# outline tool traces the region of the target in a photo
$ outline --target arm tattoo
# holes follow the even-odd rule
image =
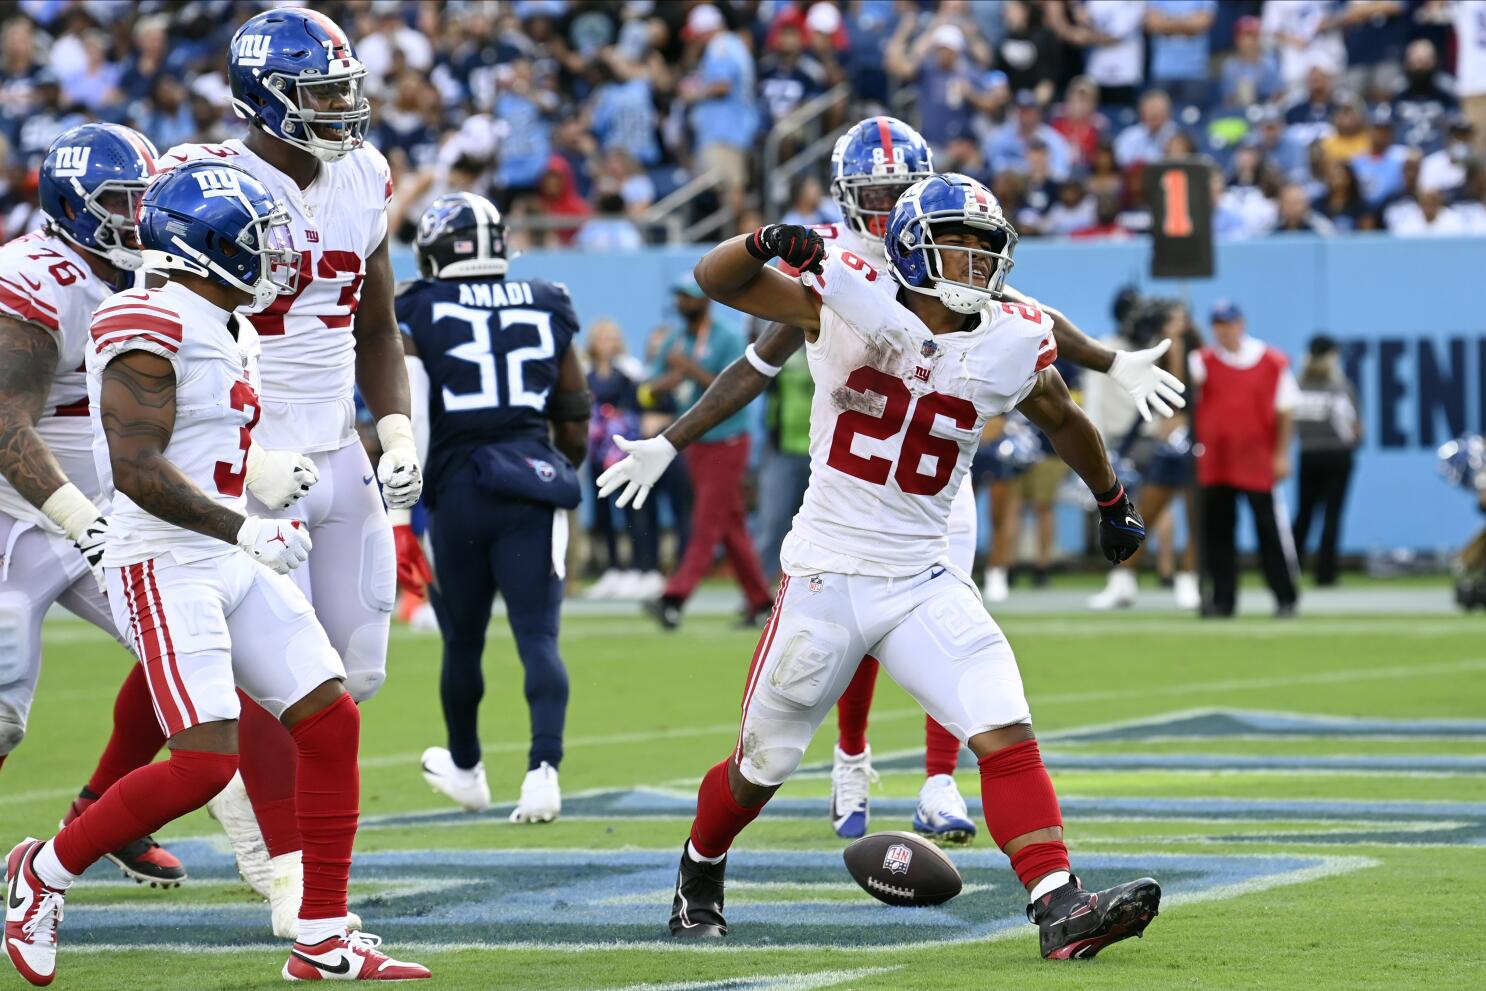
[[[172,436],[175,419],[176,383],[173,368],[167,360],[142,352],[131,352],[110,362],[103,372],[100,400],[102,426],[108,442],[115,487],[147,512],[168,523],[233,544],[245,517],[210,497],[162,455]]]
[[[48,391],[54,378],[58,357],[57,344],[46,331],[12,319],[0,317],[0,472],[27,502],[39,507],[68,480],[52,453],[34,427],[43,413]]]

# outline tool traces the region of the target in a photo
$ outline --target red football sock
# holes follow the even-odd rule
[[[855,756],[863,753],[867,746],[867,726],[879,665],[876,659],[869,656],[863,658],[853,678],[837,703],[838,721],[838,745],[844,754]]]
[[[984,813],[988,827],[995,842],[1003,848],[1012,840],[1034,831],[1063,825],[1056,795],[1035,740],[1026,740],[979,758]],[[1025,886],[1054,870],[1068,870],[1067,849],[1060,840],[1030,844],[1017,851],[1011,863]]]
[[[720,857],[727,852],[736,836],[760,814],[764,804],[751,808],[745,807],[738,803],[731,791],[728,781],[731,757],[710,769],[703,778],[698,793],[697,809],[691,832],[691,842],[697,853],[710,858]]]
[[[925,764],[926,776],[945,775],[953,775],[957,767],[961,743],[956,737],[930,716],[926,716],[926,751]]]
[[[303,894],[299,918],[304,920],[338,918],[347,914],[347,888],[359,813],[359,776],[358,759],[360,724],[359,711],[349,694],[342,694],[333,704],[296,724],[291,731],[298,748],[298,784],[296,798],[303,843]]]
[[[71,874],[80,875],[103,855],[157,830],[177,818],[201,807],[224,788],[238,768],[238,755],[181,750],[172,751],[168,760],[139,767],[118,781],[54,837],[54,849],[59,861]]]
[[[270,858],[303,849],[295,802],[296,770],[299,754],[294,738],[279,720],[240,691],[241,712],[239,726],[240,771]]]
[[[3,768],[4,763],[8,755],[0,755],[0,768]]]
[[[130,665],[130,671],[117,694],[114,705],[112,733],[86,787],[94,796],[100,796],[128,773],[153,761],[165,743],[165,735],[157,717],[149,689],[144,664]]]

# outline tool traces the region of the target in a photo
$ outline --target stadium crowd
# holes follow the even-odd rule
[[[398,183],[394,230],[406,241],[423,206],[448,187],[486,192],[511,213],[527,242],[622,250],[663,235],[650,207],[696,175],[716,170],[720,197],[739,226],[752,226],[762,205],[761,147],[772,126],[806,102],[843,84],[843,100],[823,115],[829,127],[881,109],[916,124],[935,147],[940,165],[988,179],[1022,234],[1119,238],[1147,227],[1140,166],[1161,155],[1204,154],[1221,166],[1214,181],[1220,237],[1384,229],[1401,236],[1486,233],[1486,16],[1478,3],[1443,0],[1007,0],[1003,3],[904,0],[683,2],[536,0],[422,2],[344,0],[316,5],[347,27],[368,67],[375,141],[392,160]],[[57,133],[89,118],[127,123],[149,134],[159,146],[231,134],[231,108],[221,59],[233,26],[264,4],[239,0],[19,0],[0,27],[0,157],[5,163],[0,219],[6,237],[34,225],[35,167]],[[833,220],[816,182],[822,168],[792,184],[791,214]]]

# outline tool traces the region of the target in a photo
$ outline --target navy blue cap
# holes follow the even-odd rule
[[[1228,298],[1220,298],[1214,303],[1210,313],[1210,321],[1215,322],[1231,322],[1242,319],[1243,314],[1238,305]]]

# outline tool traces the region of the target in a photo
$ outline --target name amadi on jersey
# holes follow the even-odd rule
[[[68,479],[89,499],[98,502],[101,490],[93,459],[84,358],[93,311],[113,290],[96,277],[84,259],[64,239],[36,231],[0,246],[0,315],[31,324],[52,335],[59,353],[56,371],[36,428]],[[17,520],[28,521],[54,534],[61,530],[18,493],[9,481],[0,476],[0,512]]]
[[[368,258],[385,239],[392,187],[389,167],[383,155],[368,143],[336,162],[321,162],[318,177],[306,189],[250,151],[241,140],[233,139],[219,145],[185,144],[170,148],[158,161],[162,170],[196,160],[220,160],[243,168],[289,211],[292,247],[301,254],[296,293],[280,297],[264,310],[249,315],[263,349],[262,388],[265,416],[256,436],[263,447],[311,453],[338,449],[354,439],[355,346],[352,332]]]
[[[806,273],[801,279],[821,297],[820,332],[805,348],[816,387],[811,416],[811,477],[803,504],[781,554],[786,572],[798,577],[823,572],[901,577],[948,560],[947,526],[951,504],[971,463],[985,420],[1009,411],[1031,392],[1038,373],[1057,358],[1051,318],[1031,304],[1000,303],[983,310],[971,330],[935,335],[897,298],[898,282],[851,252],[830,247],[820,273]]]
[[[547,402],[558,379],[561,360],[580,328],[566,287],[543,280],[420,279],[402,287],[395,302],[400,328],[413,342],[429,377],[429,452],[425,468],[426,496],[434,506],[441,477],[476,448],[483,481],[514,496],[567,506],[577,504],[577,482],[573,468],[551,444]]]
[[[107,566],[120,567],[168,554],[179,564],[239,552],[233,545],[161,520],[113,489],[110,455],[99,412],[102,373],[110,361],[132,350],[144,351],[170,361],[175,375],[175,424],[163,456],[211,498],[245,515],[246,455],[261,411],[256,387],[258,338],[250,322],[171,282],[158,288],[120,292],[106,299],[93,318],[86,358],[88,399],[92,408],[93,452],[101,484],[113,500],[107,551]]]

